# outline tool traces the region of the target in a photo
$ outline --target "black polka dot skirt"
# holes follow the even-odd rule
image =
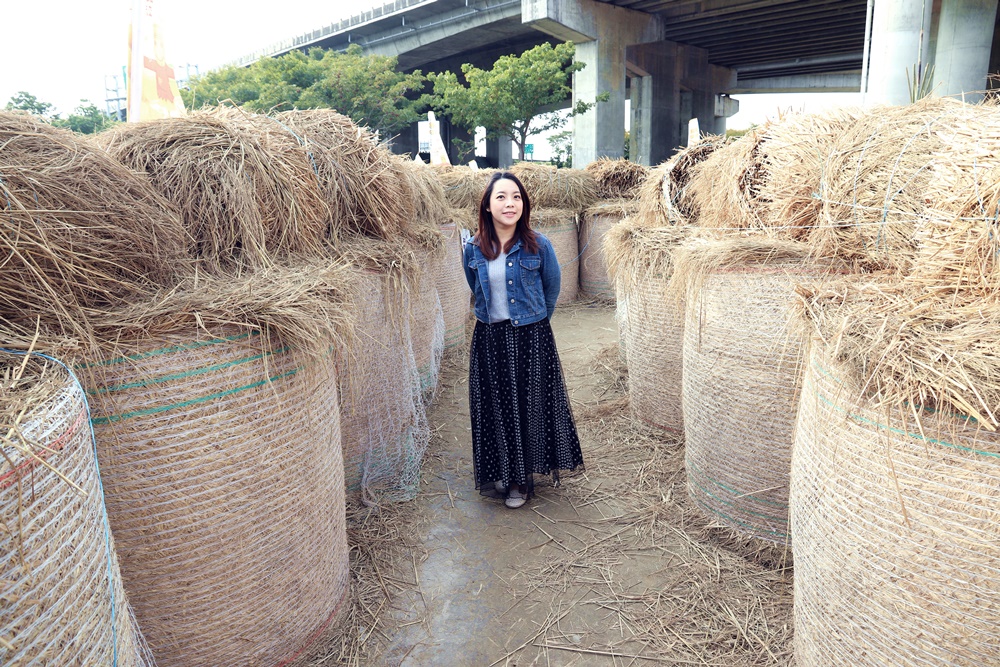
[[[475,486],[485,495],[503,495],[511,485],[525,485],[530,498],[534,485],[534,475],[551,475],[553,483],[558,484],[560,471],[574,471],[583,468],[583,456],[552,331],[548,319],[516,328],[508,321],[492,324],[477,321],[471,343],[469,383]]]

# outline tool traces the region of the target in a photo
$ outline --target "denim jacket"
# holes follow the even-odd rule
[[[544,236],[536,232],[540,252],[533,254],[524,249],[520,240],[514,243],[507,256],[506,263],[507,296],[511,322],[515,326],[524,326],[552,316],[561,287],[561,274],[559,264],[550,241]],[[464,245],[464,265],[467,281],[475,297],[474,314],[479,321],[489,323],[489,301],[491,297],[487,264],[476,239],[472,238]]]

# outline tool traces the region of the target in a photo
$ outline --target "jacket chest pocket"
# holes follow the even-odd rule
[[[530,284],[536,281],[540,281],[541,267],[541,260],[538,258],[525,258],[520,260],[521,277],[525,284]]]

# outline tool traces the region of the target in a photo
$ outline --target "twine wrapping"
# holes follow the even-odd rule
[[[810,345],[795,436],[791,486],[792,542],[795,555],[795,655],[800,667],[832,665],[939,665],[974,666],[1000,664],[1000,470],[1000,438],[962,416],[949,413],[878,408],[843,381],[845,369],[832,362],[824,345],[815,338]]]
[[[444,325],[444,349],[451,349],[464,343],[467,324],[471,316],[471,292],[466,281],[463,265],[463,249],[459,231],[455,222],[450,222],[439,227],[446,240],[446,251],[434,271],[434,275],[443,313]]]
[[[411,320],[410,324],[411,330],[413,351],[419,375],[421,393],[429,403],[437,391],[439,371],[444,348],[445,326],[443,305],[436,286],[438,263],[442,256],[428,253],[421,262],[421,271],[418,275],[416,289],[410,293]]]
[[[121,355],[93,360],[81,368],[94,407],[92,416],[105,479],[109,516],[119,549],[125,584],[159,667],[246,664],[287,664],[297,658],[334,618],[349,582],[337,383],[332,356],[300,357],[273,338],[227,330],[214,337],[195,331],[167,333],[121,345]]]
[[[581,217],[579,236],[579,245],[581,258],[579,273],[580,289],[589,297],[609,301],[615,299],[615,291],[601,250],[603,246],[606,233],[615,225],[619,223],[629,214],[635,212],[636,204],[625,199],[614,202],[605,202],[587,209]]]
[[[807,265],[790,263],[738,267],[713,271],[688,294],[683,349],[683,416],[686,446],[685,455],[689,493],[695,502],[711,519],[750,536],[783,543],[788,537],[788,483],[793,429],[798,399],[802,341],[789,327],[795,282],[819,273]]]
[[[580,261],[579,244],[576,213],[568,209],[540,208],[532,211],[531,221],[532,227],[547,237],[552,245],[561,270],[561,287],[557,305],[573,302],[578,298]]]
[[[0,442],[0,503],[6,529],[0,532],[0,596],[4,600],[0,622],[0,663],[7,665],[117,665],[121,667],[143,667],[154,664],[125,597],[117,556],[110,535],[84,392],[76,379],[59,363],[34,356],[13,390],[8,379],[23,364],[23,356],[6,353],[0,355],[0,410],[3,438]]]

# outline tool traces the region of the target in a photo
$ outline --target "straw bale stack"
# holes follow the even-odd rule
[[[108,326],[118,338],[78,366],[88,390],[111,523],[131,600],[158,665],[278,664],[299,657],[336,617],[349,582],[337,376],[334,354],[349,338],[349,273],[327,261],[310,266],[262,271],[242,280],[199,278],[149,304],[138,304]]]
[[[6,527],[0,534],[0,594],[4,602],[0,620],[0,663],[7,665],[121,665],[125,667],[144,667],[153,663],[126,599],[117,557],[108,524],[83,389],[62,364],[36,356],[28,360],[18,354],[0,354],[0,423],[4,424],[0,470],[0,504]]]
[[[0,265],[0,336],[4,345],[27,349],[40,324],[40,346],[50,350],[65,337],[91,338],[92,320],[105,310],[140,298],[161,286],[170,286],[186,273],[184,229],[177,211],[141,178],[74,133],[54,128],[28,114],[0,112],[0,224],[7,232],[0,235],[0,253],[5,259]]]
[[[357,324],[357,334],[349,347],[342,385],[342,427],[346,490],[359,494],[362,501],[368,504],[411,499],[417,493],[421,461],[430,437],[421,396],[420,376],[412,347],[409,318],[405,316],[400,295],[401,282],[387,273],[359,269],[354,283]]]
[[[197,111],[183,117],[119,125],[100,134],[96,139],[113,157],[132,170],[147,174],[152,185],[180,211],[189,239],[189,255],[198,259],[200,268],[216,275],[253,271],[293,257],[320,254],[330,225],[330,212],[318,190],[319,184],[307,151],[294,136],[273,120],[231,109]]]
[[[638,195],[639,189],[649,174],[649,168],[626,159],[617,159],[602,157],[587,165],[584,170],[593,177],[597,184],[597,197],[604,200],[633,199]]]
[[[788,539],[788,498],[790,462],[802,359],[802,340],[797,328],[791,326],[796,283],[806,280],[822,281],[832,268],[807,260],[809,248],[790,243],[770,243],[746,239],[688,244],[675,253],[672,291],[687,293],[683,350],[683,415],[685,439],[685,462],[690,496],[709,518],[744,535],[781,543]]]
[[[651,226],[664,226],[670,224],[690,224],[697,221],[698,211],[689,186],[690,181],[696,166],[729,142],[725,136],[707,135],[690,147],[680,148],[671,158],[650,170],[638,192],[638,198],[640,203],[639,214],[648,220]]]
[[[574,209],[532,208],[530,226],[547,237],[551,242],[561,269],[561,290],[556,304],[570,303],[578,298],[579,292],[580,259],[577,215]]]
[[[482,197],[489,180],[494,172],[490,170],[482,170],[464,166],[447,167],[433,166],[432,170],[437,174],[442,185],[446,199],[452,208],[468,210],[475,214],[478,210]]]
[[[519,178],[525,187],[533,208],[549,208],[570,209],[574,211],[581,211],[596,201],[598,185],[593,176],[582,169],[557,168],[549,165],[529,162],[519,162],[510,168],[510,172]]]
[[[462,228],[460,222],[463,217],[463,211],[453,209],[450,213],[449,222],[441,225],[440,230],[445,239],[446,252],[438,262],[434,271],[436,286],[443,312],[444,326],[444,346],[446,350],[458,347],[465,343],[466,329],[471,316],[471,293],[465,276],[463,262],[463,247],[460,233]]]
[[[811,341],[795,435],[791,490],[792,542],[795,555],[795,662],[802,667],[836,664],[866,666],[893,664],[905,667],[930,664],[972,666],[1000,664],[1000,503],[1000,438],[968,416],[944,411],[925,411],[916,406],[887,407],[868,398],[856,369],[837,360],[844,354],[817,336]]]
[[[615,299],[615,290],[605,265],[602,250],[607,233],[626,217],[636,213],[638,205],[635,200],[619,199],[599,203],[587,208],[582,214],[579,234],[580,260],[580,288],[589,297],[611,301]]]
[[[327,109],[289,111],[280,113],[275,118],[307,143],[313,165],[318,173],[319,183],[324,199],[332,211],[337,234],[353,233],[394,241],[408,232],[415,215],[414,204],[410,195],[410,183],[399,162],[371,131],[355,124],[348,117]]]
[[[603,249],[609,273],[614,282],[618,306],[616,315],[629,376],[629,398],[632,411],[635,417],[666,431],[680,433],[683,427],[681,403],[683,332],[683,304],[667,297],[668,282],[673,270],[673,252],[689,235],[690,227],[648,227],[642,218],[628,218],[608,232]]]

